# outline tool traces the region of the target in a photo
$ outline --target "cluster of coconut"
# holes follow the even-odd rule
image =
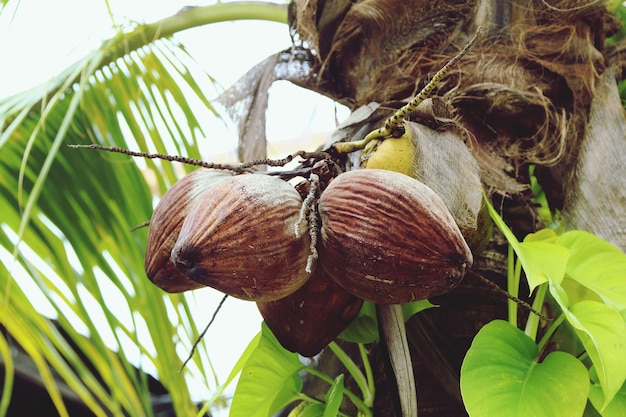
[[[161,199],[151,219],[145,263],[147,275],[153,283],[168,292],[179,292],[207,286],[241,299],[255,301],[265,321],[285,348],[306,356],[314,356],[346,328],[358,313],[364,300],[385,304],[399,304],[447,293],[459,283],[472,263],[472,255],[454,219],[438,195],[427,186],[407,175],[386,170],[362,169],[341,173],[326,181],[313,193],[310,187],[297,188],[285,180],[262,173],[235,174],[229,171],[201,168],[180,179]]]

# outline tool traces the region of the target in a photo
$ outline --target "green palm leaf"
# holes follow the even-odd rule
[[[46,85],[0,101],[0,214],[0,256],[0,321],[11,336],[32,358],[61,416],[68,415],[56,381],[60,377],[96,415],[152,415],[147,375],[136,371],[136,365],[156,374],[169,392],[177,415],[196,415],[198,406],[192,401],[188,384],[191,377],[210,387],[214,378],[206,353],[201,349],[184,373],[177,373],[181,363],[179,352],[187,350],[198,334],[189,305],[194,295],[166,295],[147,280],[143,267],[147,229],[129,230],[151,218],[154,195],[161,195],[187,169],[153,160],[137,161],[125,156],[70,149],[65,145],[97,143],[154,152],[200,157],[198,142],[207,134],[203,121],[216,115],[206,94],[214,89],[211,78],[199,70],[181,45],[166,37],[179,30],[203,24],[252,17],[286,22],[286,9],[277,5],[233,3],[186,10],[158,23],[138,27],[131,33],[121,33]],[[0,338],[0,351],[7,371],[0,406],[0,416],[6,412],[12,379],[8,339]],[[46,309],[55,321],[40,315]],[[192,108],[190,101],[202,104]]]

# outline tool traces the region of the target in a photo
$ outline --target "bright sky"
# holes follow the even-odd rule
[[[9,4],[20,5],[15,13],[8,7],[0,16],[0,53],[3,63],[0,67],[0,99],[46,81],[114,34],[104,0],[61,0],[52,2],[31,0],[14,1]],[[224,86],[228,87],[254,65],[270,55],[291,45],[288,30],[285,25],[270,22],[242,21],[231,23],[216,24],[182,32],[176,35],[199,64]],[[272,87],[267,132],[272,153],[272,143],[281,142],[300,137],[311,131],[323,132],[332,130],[335,124],[335,108],[329,100],[285,82],[278,82]],[[183,7],[194,3],[178,0],[109,0],[116,24],[129,21],[152,22],[175,13]],[[213,142],[216,154],[232,150],[232,144],[222,145],[228,141]],[[222,122],[216,124],[216,134],[229,136],[229,140],[236,140],[232,132],[224,131]],[[339,109],[339,116],[346,117],[345,109]]]
[[[66,0],[48,1],[20,0],[9,4],[18,6],[17,11],[10,6],[0,15],[0,55],[3,63],[0,67],[0,99],[42,83],[74,62],[112,35],[111,22],[104,0]],[[289,46],[290,40],[286,25],[267,22],[241,21],[243,22],[218,24],[187,31],[176,35],[202,67],[225,87],[229,86],[255,64],[275,52]],[[271,145],[280,142],[275,149],[281,152],[293,144],[289,152],[295,151],[306,145],[293,140],[311,137],[311,133],[330,132],[335,126],[335,108],[330,101],[286,83],[277,83],[272,90],[268,120],[268,138]],[[206,338],[210,341],[209,355],[221,380],[225,379],[238,357],[252,337],[259,331],[261,319],[254,303],[229,298]],[[127,21],[151,22],[175,13],[184,6],[195,4],[177,0],[108,0],[117,24]],[[208,289],[197,291],[199,323],[202,327],[209,319],[222,294]],[[226,130],[220,121],[215,128],[222,140],[211,143],[210,150],[216,154],[229,154],[235,156],[235,134]],[[345,109],[338,109],[340,115],[346,116]],[[197,392],[198,397],[207,393]]]

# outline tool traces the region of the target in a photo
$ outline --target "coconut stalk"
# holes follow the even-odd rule
[[[397,304],[377,304],[376,307],[379,329],[379,333],[387,346],[388,355],[397,385],[402,417],[417,417],[418,411],[417,393],[413,371],[412,363],[407,339],[404,318],[401,306]]]

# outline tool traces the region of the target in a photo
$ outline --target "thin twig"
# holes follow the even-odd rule
[[[106,146],[95,144],[91,144],[87,145],[67,145],[71,148],[78,149],[87,149],[98,150],[115,153],[118,153],[135,157],[141,157],[149,159],[159,159],[174,162],[178,162],[190,165],[213,169],[222,169],[240,172],[246,172],[247,168],[241,168],[240,165],[226,164],[212,163],[192,158],[174,155],[158,154],[159,153],[153,154],[142,152],[133,151],[122,148],[110,146]]]
[[[128,231],[133,232],[139,229],[146,227],[148,227],[150,223],[150,221],[146,221],[133,227]]]
[[[271,159],[267,158],[254,160],[243,163],[237,166],[244,168],[250,168],[258,165],[279,166],[283,166],[294,160],[297,156],[305,160],[310,158],[319,159],[329,159],[330,155],[325,152],[308,152],[300,150],[282,159]]]
[[[228,297],[226,293],[219,303],[215,311],[214,312],[212,317],[207,325],[198,337],[194,343],[190,352],[187,358],[186,358],[178,372],[181,373],[185,367],[187,363],[191,360],[196,349],[202,339],[216,318],[217,315],[224,303]]]
[[[553,321],[553,319],[547,317],[540,312],[534,309],[531,305],[524,301],[510,294],[506,291],[501,288],[496,284],[485,277],[473,271],[469,271],[470,274],[479,278],[483,282],[498,292],[503,294],[509,299],[529,310],[529,311],[538,316],[542,319],[548,321]]]
[[[302,204],[298,219],[295,224],[294,230],[296,238],[302,235],[303,224],[305,224],[310,236],[310,255],[308,256],[305,270],[307,273],[311,273],[313,269],[313,265],[316,259],[318,259],[318,252],[316,248],[318,232],[318,215],[315,207],[315,203],[317,199],[320,186],[320,177],[315,173],[311,173],[309,177],[309,191]]]
[[[452,68],[467,52],[474,44],[480,34],[481,28],[479,27],[474,36],[463,48],[460,52],[445,64],[422,89],[411,101],[397,111],[394,115],[387,119],[384,125],[378,132],[380,137],[386,137],[392,135],[394,129],[398,127],[417,107],[420,104],[429,97],[431,93]]]
[[[314,202],[316,198],[319,184],[319,177],[316,173],[311,173],[309,177],[309,191],[301,206],[299,216],[296,222],[294,227],[295,237],[299,238],[302,234],[303,225],[306,221],[308,217],[308,214],[312,208]]]
[[[127,149],[111,146],[106,146],[97,144],[77,145],[70,144],[69,147],[75,149],[90,149],[122,154],[137,157],[141,157],[149,159],[159,159],[174,162],[178,162],[190,165],[213,169],[220,169],[238,172],[250,172],[250,168],[260,165],[277,166],[283,166],[292,161],[294,158],[299,157],[306,160],[311,158],[320,159],[330,159],[330,154],[323,152],[314,152],[298,151],[282,159],[258,159],[239,164],[226,164],[206,162],[201,160],[181,156],[162,154],[157,153],[153,154],[143,152],[133,151]]]

